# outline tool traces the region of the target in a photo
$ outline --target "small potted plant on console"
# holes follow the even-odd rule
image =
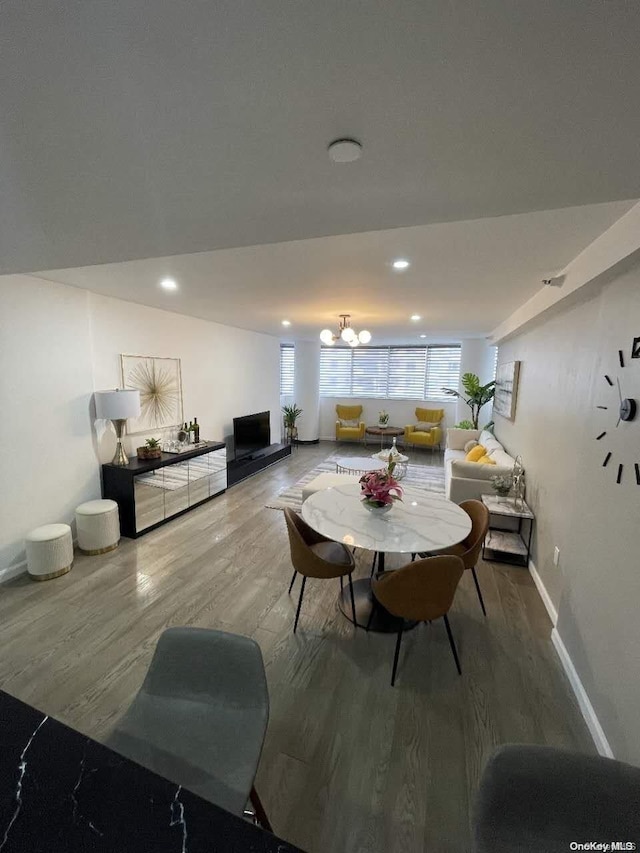
[[[145,445],[137,448],[137,456],[141,459],[158,459],[162,457],[162,452],[159,440],[155,438],[146,439]]]

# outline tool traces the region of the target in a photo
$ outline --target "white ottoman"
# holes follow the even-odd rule
[[[107,553],[117,548],[120,537],[120,531],[118,505],[114,500],[94,500],[83,503],[76,508],[76,520],[78,545],[83,554],[96,555]]]
[[[70,525],[65,524],[50,524],[36,528],[29,533],[25,539],[28,571],[33,580],[46,580],[58,577],[70,571],[73,561],[73,543]]]
[[[308,497],[316,492],[332,487],[352,483],[358,483],[359,479],[359,475],[354,475],[334,473],[322,473],[303,486],[302,495],[302,500],[303,504]]]

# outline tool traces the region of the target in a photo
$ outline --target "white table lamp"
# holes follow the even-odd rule
[[[116,452],[111,464],[122,466],[127,465],[129,461],[122,444],[122,438],[127,418],[138,417],[141,411],[140,404],[140,394],[138,390],[115,389],[107,391],[99,391],[95,392],[96,417],[101,419],[112,420],[117,438]]]

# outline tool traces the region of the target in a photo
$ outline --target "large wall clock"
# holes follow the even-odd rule
[[[613,405],[598,405],[597,409],[614,412],[615,424],[611,429],[618,429],[622,423],[623,427],[636,420],[638,412],[638,400],[625,396],[628,380],[624,372],[626,366],[624,350],[618,350],[618,357],[621,370],[620,375],[615,377],[615,381],[607,374],[603,375],[608,387],[616,390],[611,393],[617,393],[617,399]],[[633,339],[630,352],[631,359],[640,359],[640,336]],[[614,467],[617,461],[616,483],[621,484],[623,476],[624,463],[614,459]],[[601,466],[607,467],[612,460],[613,452],[608,450]],[[636,483],[640,486],[640,463],[634,461]],[[606,429],[596,436],[596,441],[602,441],[609,433]]]

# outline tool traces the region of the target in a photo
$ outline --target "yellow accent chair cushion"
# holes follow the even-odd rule
[[[338,420],[336,422],[336,441],[351,440],[363,440],[365,435],[365,423],[357,420],[361,417],[363,409],[362,405],[352,405],[352,406],[337,404],[335,408]],[[358,421],[357,426],[343,426],[341,421]]]
[[[440,446],[442,440],[443,434],[440,424],[444,416],[444,409],[438,409],[434,410],[417,407],[415,410],[416,421],[423,423],[431,423],[435,425],[429,431],[415,430],[415,425],[409,425],[405,426],[404,444],[411,445],[419,447],[428,447],[432,448]]]
[[[483,456],[479,459],[477,461],[478,464],[483,464],[496,465],[496,464],[495,460],[494,460],[488,456],[484,455],[486,456]]]

